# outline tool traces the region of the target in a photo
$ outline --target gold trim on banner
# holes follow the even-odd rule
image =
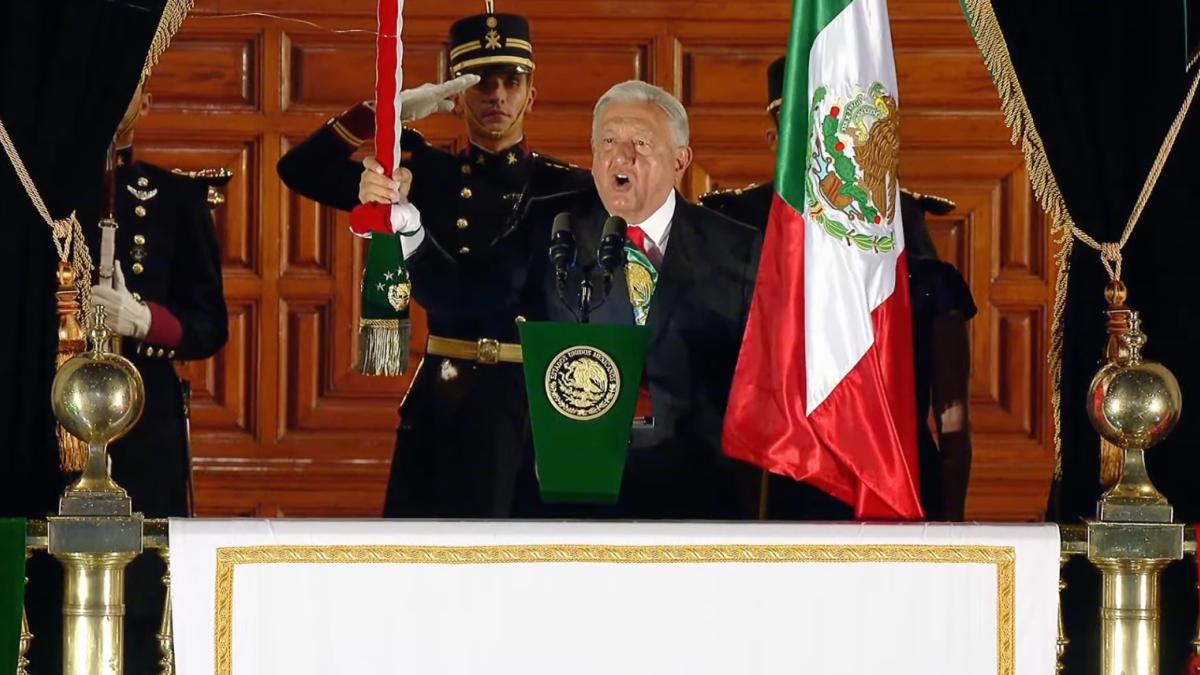
[[[216,675],[232,675],[233,590],[236,567],[243,565],[287,564],[429,564],[452,565],[560,563],[662,564],[677,563],[888,563],[987,564],[995,566],[997,586],[997,675],[1015,674],[1015,627],[1016,555],[1014,547],[979,545],[701,545],[670,545],[650,546],[548,544],[544,545],[472,546],[269,546],[217,548],[214,631],[215,667]]]
[[[1051,220],[1051,232],[1060,249],[1055,256],[1057,277],[1052,320],[1049,352],[1047,356],[1051,380],[1054,427],[1055,480],[1061,478],[1061,384],[1063,337],[1063,319],[1069,279],[1069,260],[1073,245],[1072,233],[1075,225],[1050,166],[1043,141],[1037,129],[1011,59],[1006,42],[990,0],[962,0],[976,42],[997,89],[1006,124],[1012,130],[1011,141],[1015,146],[1019,141],[1035,196]]]

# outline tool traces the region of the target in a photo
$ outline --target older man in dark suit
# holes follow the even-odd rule
[[[722,455],[720,440],[723,416],[752,295],[762,238],[759,231],[686,201],[674,188],[692,161],[687,114],[670,93],[639,80],[617,84],[601,97],[594,110],[592,142],[594,187],[533,200],[525,219],[542,231],[533,235],[542,249],[534,254],[544,265],[541,291],[548,319],[571,322],[582,275],[596,266],[604,221],[613,215],[627,221],[626,265],[613,276],[610,294],[591,316],[593,323],[646,324],[651,334],[643,384],[648,389],[654,424],[633,429],[620,504],[614,515],[643,518],[752,518],[757,474]],[[568,277],[566,303],[559,298],[554,270],[544,252],[556,214],[573,213],[579,256]]]

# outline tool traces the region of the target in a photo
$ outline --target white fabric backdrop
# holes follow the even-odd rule
[[[1059,534],[1053,525],[808,525],[761,523],[619,523],[194,520],[171,520],[171,565],[176,661],[180,675],[312,675],[380,673],[537,675],[633,673],[742,674],[1053,675],[1057,629]],[[1012,646],[1007,646],[997,583],[1009,570]],[[218,638],[224,601],[229,631]]]

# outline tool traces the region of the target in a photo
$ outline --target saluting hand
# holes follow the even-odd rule
[[[404,90],[400,93],[400,116],[402,122],[410,122],[422,119],[438,112],[451,112],[454,108],[454,103],[450,98],[475,85],[480,81],[480,76],[473,74],[464,74],[452,80],[438,84],[426,83],[412,89]]]
[[[373,157],[368,157],[363,160],[364,169],[360,177],[359,198],[361,203],[403,204],[407,202],[412,180],[412,173],[404,167],[397,168],[390,180],[386,175],[383,166]]]

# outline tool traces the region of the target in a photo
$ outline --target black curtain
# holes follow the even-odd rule
[[[1016,73],[1063,199],[1077,225],[1100,242],[1118,241],[1165,134],[1182,103],[1193,74],[1184,71],[1199,36],[1184,29],[1200,15],[1200,0],[1151,2],[1048,0],[994,0],[992,4]],[[1129,305],[1140,312],[1149,340],[1144,355],[1167,365],[1179,379],[1186,400],[1182,421],[1168,440],[1147,453],[1152,478],[1175,506],[1178,520],[1200,521],[1200,491],[1193,488],[1200,460],[1193,447],[1200,438],[1200,412],[1186,412],[1200,389],[1200,302],[1192,295],[1200,286],[1200,246],[1194,245],[1200,224],[1195,201],[1200,193],[1200,106],[1194,104],[1156,188],[1124,252],[1124,279],[1129,289]],[[1077,241],[1070,259],[1070,283],[1065,314],[1062,383],[1062,475],[1048,507],[1047,519],[1070,523],[1092,515],[1102,490],[1099,480],[1099,439],[1088,421],[1084,406],[1086,390],[1099,364],[1106,341],[1103,291],[1108,280],[1097,252]],[[1097,672],[1099,577],[1081,560],[1069,565],[1065,615],[1071,645],[1067,653],[1067,673]],[[1177,563],[1166,574],[1163,672],[1172,675],[1181,674],[1196,607],[1195,570],[1190,563]]]
[[[59,218],[82,206],[75,201],[81,185],[94,185],[102,168],[106,147],[135,88],[166,0],[7,0],[0,4],[0,115],[53,217]],[[33,207],[6,156],[0,158],[0,211],[4,227],[0,231],[0,287],[2,294],[0,334],[0,516],[42,517],[54,509],[60,482],[49,397],[56,348],[55,271],[57,260],[48,227]]]
[[[0,116],[54,219],[76,210],[96,213],[96,205],[79,203],[84,189],[94,196],[107,147],[135,88],[164,8],[165,0],[5,0],[0,3]],[[0,156],[0,329],[0,516],[43,517],[56,508],[56,499],[64,483],[59,471],[50,394],[56,355],[55,270],[58,259],[47,226],[32,205],[6,156]],[[29,560],[26,605],[35,638],[30,654],[33,672],[48,675],[61,672],[61,568],[43,552]]]

